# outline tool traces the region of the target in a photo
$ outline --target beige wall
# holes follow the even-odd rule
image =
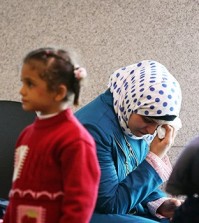
[[[68,48],[74,50],[79,55],[83,65],[86,66],[89,73],[89,81],[82,93],[82,106],[91,100],[97,95],[106,89],[109,75],[116,69],[122,66],[131,64],[143,59],[154,59],[164,64],[179,81],[182,87],[183,95],[183,100],[181,116],[183,123],[183,127],[177,137],[174,147],[171,152],[172,161],[174,162],[182,148],[192,137],[198,134],[199,130],[199,121],[198,117],[199,103],[198,73],[199,67],[199,0],[69,0],[0,0],[0,95],[0,99],[13,100],[20,100],[18,92],[20,85],[19,71],[22,58],[29,51],[35,48],[45,46],[59,46]]]

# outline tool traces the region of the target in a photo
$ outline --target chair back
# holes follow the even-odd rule
[[[20,133],[25,127],[33,122],[36,116],[37,115],[33,112],[25,112],[22,108],[22,106],[20,102],[12,101],[4,101],[0,100],[0,198],[6,199],[7,200],[8,199],[8,195],[11,188],[12,178],[14,166],[14,154],[15,144],[18,137]]]

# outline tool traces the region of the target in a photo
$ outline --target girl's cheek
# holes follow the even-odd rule
[[[43,89],[38,89],[37,92],[38,96],[44,97],[43,96],[47,95],[46,91]]]

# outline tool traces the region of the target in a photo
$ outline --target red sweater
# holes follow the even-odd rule
[[[34,123],[26,128],[21,134],[16,144],[15,159],[15,168],[13,176],[13,184],[10,193],[10,202],[5,215],[4,223],[88,223],[93,211],[97,197],[98,186],[100,175],[100,171],[95,148],[94,140],[74,116],[71,110],[67,109],[56,116],[46,119],[36,119]]]

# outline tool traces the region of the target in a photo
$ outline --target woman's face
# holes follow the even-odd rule
[[[132,114],[129,119],[128,123],[128,127],[129,127],[133,135],[137,136],[138,137],[142,137],[144,135],[149,134],[153,135],[159,124],[152,119],[146,116],[144,116],[137,114]]]

